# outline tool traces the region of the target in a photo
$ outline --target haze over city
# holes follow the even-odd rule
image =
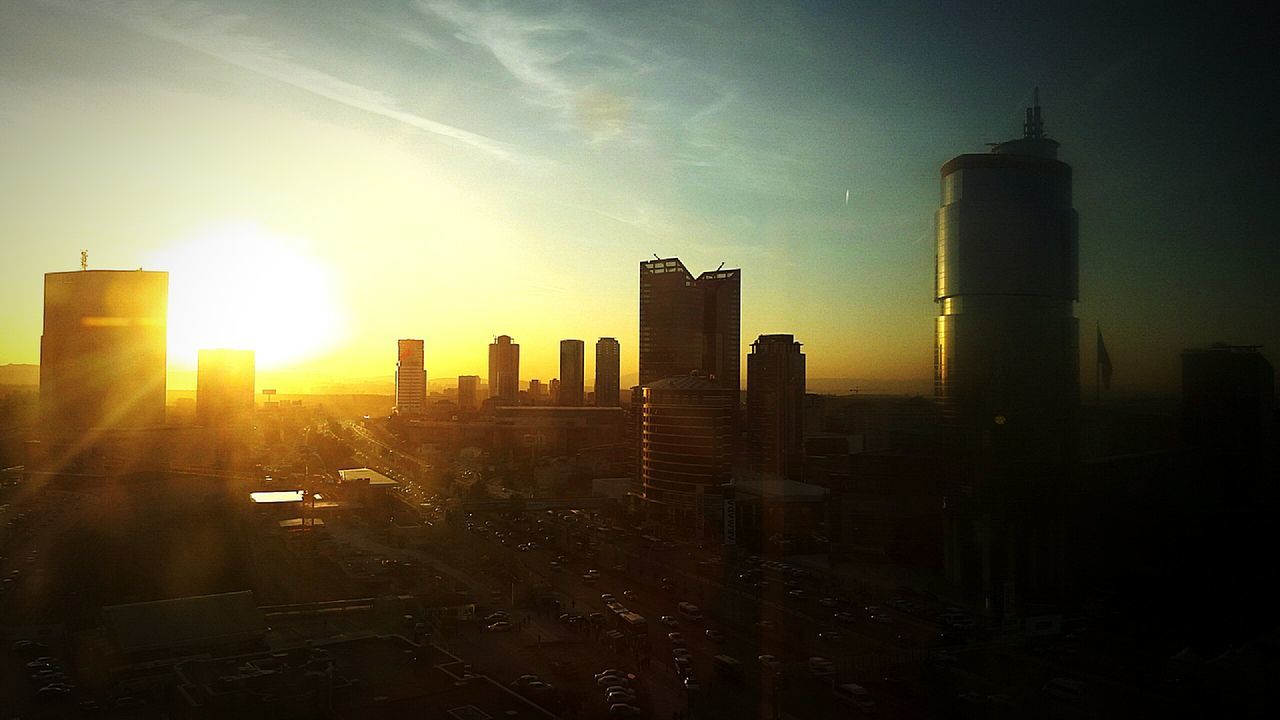
[[[636,5],[489,3],[318,4],[25,2],[6,5],[0,27],[1,233],[9,279],[0,289],[0,363],[38,363],[40,275],[78,267],[79,250],[88,248],[90,268],[140,267],[170,271],[170,386],[191,389],[198,347],[254,347],[269,383],[296,392],[340,380],[387,378],[387,346],[398,337],[423,337],[432,378],[482,371],[485,344],[503,332],[523,343],[527,377],[552,378],[559,338],[616,336],[624,346],[622,374],[636,373],[635,262],[678,255],[695,270],[743,267],[743,336],[792,331],[807,344],[812,378],[849,378],[927,393],[933,371],[931,275],[938,167],[947,157],[1017,135],[1019,113],[1040,85],[1049,133],[1075,171],[1080,233],[1081,327],[1101,323],[1116,367],[1115,392],[1173,392],[1178,349],[1214,341],[1278,344],[1268,307],[1270,274],[1280,263],[1273,220],[1260,213],[1269,170],[1256,142],[1259,80],[1274,73],[1246,23],[1217,10],[1110,8],[1105,19],[1064,7],[880,9],[869,5],[705,4]]]

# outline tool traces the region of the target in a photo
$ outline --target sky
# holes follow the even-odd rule
[[[1218,9],[1028,3],[456,2],[13,1],[0,6],[0,363],[38,363],[43,272],[76,270],[84,248],[91,267],[170,271],[169,368],[187,384],[199,347],[254,347],[261,374],[288,392],[340,378],[392,377],[397,337],[424,338],[430,378],[487,373],[487,343],[501,333],[521,344],[522,380],[556,376],[559,339],[616,336],[623,345],[623,377],[636,372],[638,262],[656,255],[681,258],[695,275],[722,263],[743,269],[742,352],[761,333],[793,333],[806,349],[809,377],[929,384],[932,378],[934,233],[940,166],[952,156],[1020,135],[1022,114],[1038,85],[1048,133],[1074,171],[1074,203],[1080,217],[1081,365],[1087,395],[1093,381],[1094,327],[1103,328],[1118,393],[1175,390],[1180,349],[1216,341],[1280,348],[1280,329],[1273,312],[1280,246],[1273,201],[1277,83],[1268,23]]]

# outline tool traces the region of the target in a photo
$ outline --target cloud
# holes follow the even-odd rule
[[[268,39],[240,31],[250,20],[245,15],[216,12],[200,2],[120,2],[112,0],[101,0],[91,6],[68,2],[70,8],[91,8],[101,16],[148,36],[172,42],[246,70],[278,81],[344,105],[386,118],[476,149],[492,157],[506,161],[519,160],[518,154],[507,144],[485,136],[426,118],[403,109],[396,97],[378,90],[364,87],[309,66],[295,59]]]

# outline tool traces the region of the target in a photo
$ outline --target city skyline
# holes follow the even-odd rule
[[[74,269],[80,249],[88,249],[90,268],[144,268],[171,272],[170,387],[193,388],[198,347],[253,347],[263,384],[301,391],[345,379],[387,377],[379,349],[398,337],[426,337],[429,369],[437,378],[484,372],[483,345],[500,331],[524,340],[526,377],[554,376],[559,338],[612,336],[636,348],[634,263],[657,254],[700,268],[743,267],[742,334],[789,332],[806,338],[811,376],[928,383],[932,373],[931,241],[939,165],[956,153],[1014,136],[1034,86],[1041,86],[1049,136],[1064,142],[1063,160],[1075,167],[1080,229],[1080,325],[1102,324],[1116,372],[1113,393],[1174,390],[1180,349],[1214,342],[1280,345],[1268,313],[1269,271],[1279,265],[1272,221],[1261,213],[1267,177],[1245,112],[1259,75],[1273,71],[1239,19],[1206,8],[1149,14],[1131,8],[1106,22],[1053,10],[1013,10],[996,19],[954,11],[750,7],[721,18],[696,5],[666,13],[639,8],[611,13],[590,4],[547,11],[497,5],[477,9],[441,2],[399,8],[318,6],[301,34],[290,10],[264,11],[247,3],[95,5],[50,2],[6,6],[0,28],[1,149],[14,160],[0,170],[3,241],[12,278],[0,291],[0,364],[38,362],[40,275]],[[593,272],[550,260],[568,253],[592,258]],[[1093,348],[1081,351],[1082,388],[1090,388]],[[622,376],[637,373],[635,352],[622,355]],[[1053,43],[1036,40],[1044,26],[1057,28]]]

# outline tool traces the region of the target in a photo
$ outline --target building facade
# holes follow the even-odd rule
[[[557,405],[568,407],[581,407],[584,403],[584,381],[585,348],[583,340],[567,339],[560,342],[560,389]]]
[[[516,405],[519,401],[519,345],[514,343],[509,335],[500,335],[489,346],[489,375],[488,380],[491,398],[495,398],[503,405]]]
[[[46,429],[76,431],[91,428],[133,428],[165,424],[168,272],[144,271],[84,270],[77,272],[47,273],[44,280],[44,309],[40,361],[40,403]]]
[[[596,348],[595,373],[595,405],[599,407],[620,407],[620,344],[616,339],[609,337],[602,337],[597,341]]]
[[[800,479],[803,456],[805,390],[805,356],[792,335],[760,335],[752,345],[748,356],[747,401],[748,437],[754,468],[766,476],[781,478]]]
[[[640,463],[644,497],[652,510],[672,517],[698,520],[706,514],[707,506],[717,501],[720,486],[731,481],[733,422],[738,393],[700,377],[685,375],[649,383],[642,388]]]
[[[736,269],[705,272],[695,279],[677,258],[669,258],[640,262],[639,333],[639,369],[641,386],[668,377],[698,373],[708,376],[719,386],[738,390],[740,386],[740,317],[741,271]]]
[[[426,393],[427,381],[424,363],[425,356],[424,341],[420,339],[400,339],[398,343],[398,358],[395,376],[396,390],[395,412],[399,415],[410,416],[422,416],[426,410]]]
[[[198,351],[196,410],[196,424],[207,427],[224,427],[242,425],[252,422],[254,410],[255,358],[253,350],[206,349]]]
[[[459,409],[468,410],[473,410],[478,408],[480,404],[480,380],[479,376],[473,375],[458,376],[458,403]]]

